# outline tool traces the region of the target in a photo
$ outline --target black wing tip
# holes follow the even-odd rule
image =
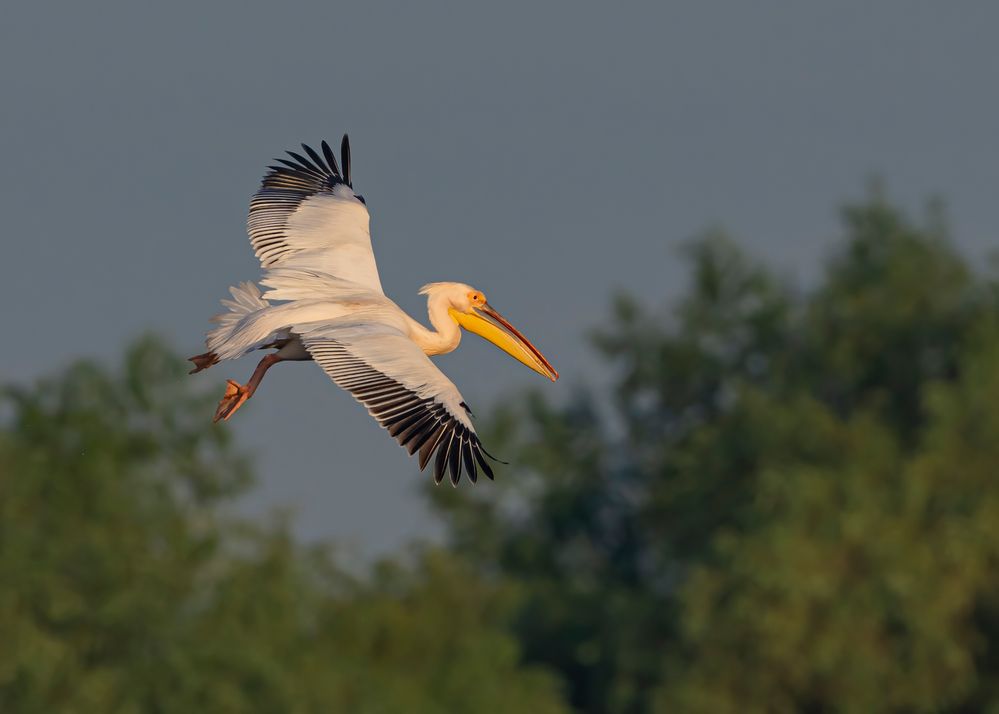
[[[433,461],[432,475],[436,486],[442,483],[447,475],[452,486],[457,487],[462,475],[466,475],[471,483],[477,483],[479,472],[483,473],[489,480],[495,480],[493,469],[489,465],[486,458],[501,464],[509,464],[493,456],[482,446],[481,442],[473,432],[468,440],[460,436],[452,429],[444,432],[454,434],[453,438],[439,437],[435,447],[430,451],[421,453],[420,471],[422,471]],[[456,439],[459,444],[452,444]]]
[[[291,149],[285,152],[292,160],[277,158],[273,160],[277,165],[268,166],[268,172],[263,181],[264,187],[270,187],[274,184],[279,184],[282,179],[289,177],[330,188],[343,183],[352,188],[349,176],[349,144],[345,133],[340,155],[347,158],[343,172],[337,162],[333,151],[326,139],[320,142],[321,153],[306,143],[300,144],[305,156]],[[272,187],[283,188],[278,185]]]

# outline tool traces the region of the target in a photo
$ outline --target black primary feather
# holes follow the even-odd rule
[[[348,135],[344,134],[341,144],[341,161],[343,169],[343,179],[346,184],[352,188],[352,184],[350,160],[350,148]]]
[[[335,175],[340,175],[340,171],[334,154],[327,142],[324,139],[321,143],[321,148],[329,166]]]
[[[329,170],[324,163],[315,150],[311,147],[303,143],[301,146],[312,160],[324,173]]]
[[[442,443],[437,449],[433,472],[435,484],[440,484],[445,474],[446,464],[447,450],[450,444],[450,438],[447,445]]]
[[[465,470],[472,483],[477,483],[477,471],[472,453],[472,445],[470,441],[466,444],[463,444],[462,451],[462,455],[465,467]]]
[[[457,486],[460,475],[460,451],[462,444],[461,437],[456,434],[449,445],[448,462],[450,477],[452,486]]]
[[[474,455],[479,465],[490,480],[494,480],[494,476],[491,468],[485,460],[481,452],[482,450],[480,445],[480,448],[474,451]]]
[[[297,161],[306,169],[320,179],[324,176],[325,172],[313,165],[309,160],[297,153],[292,151],[288,151],[286,152]]]

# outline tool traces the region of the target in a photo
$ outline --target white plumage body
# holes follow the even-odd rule
[[[422,397],[436,397],[453,409],[458,420],[472,430],[458,389],[425,355],[449,352],[459,345],[461,330],[447,315],[447,303],[431,294],[429,302],[430,323],[441,326],[435,334],[414,320],[387,297],[346,281],[311,271],[284,269],[280,271],[267,271],[261,282],[266,286],[281,285],[261,294],[256,285],[248,282],[229,289],[233,296],[230,311],[213,319],[222,324],[208,334],[207,347],[223,361],[238,358],[269,345],[284,342],[276,354],[288,360],[314,360],[309,348],[326,340],[336,341],[362,358],[373,367],[396,380]],[[271,302],[277,295],[289,302]]]

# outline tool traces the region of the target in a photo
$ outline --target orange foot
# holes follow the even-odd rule
[[[219,362],[218,356],[212,352],[207,352],[205,353],[187,358],[194,364],[194,368],[188,374],[193,374],[209,368]]]
[[[232,380],[227,380],[227,385],[225,393],[221,400],[214,416],[213,422],[217,422],[220,420],[228,420],[243,404],[250,396],[249,387],[241,385]]]

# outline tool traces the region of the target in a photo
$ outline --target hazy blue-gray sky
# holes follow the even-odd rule
[[[418,286],[433,280],[461,280],[479,287],[552,358],[564,377],[554,386],[473,337],[439,363],[480,412],[500,393],[534,383],[559,398],[598,370],[586,352],[583,330],[604,318],[609,291],[621,287],[657,303],[675,292],[683,277],[675,246],[707,226],[724,223],[751,249],[795,275],[808,275],[836,232],[836,204],[859,195],[872,172],[886,178],[891,196],[914,208],[932,193],[947,198],[957,239],[976,257],[995,244],[999,222],[999,3],[883,2],[707,2],[629,7],[622,3],[346,3],[324,2],[17,3],[5,5],[0,24],[0,201],[3,217],[1,378],[29,379],[82,355],[116,357],[127,339],[149,329],[164,333],[182,353],[193,354],[228,285],[259,274],[243,230],[247,203],[270,159],[286,148],[351,132],[355,186],[368,200],[383,284],[403,308],[424,317]],[[291,504],[302,534],[346,539],[370,554],[434,529],[415,492],[416,467],[365,413],[311,364],[278,366],[231,426],[258,455],[262,486],[249,505]],[[245,380],[256,360],[249,358],[196,377],[222,387],[225,376]]]

